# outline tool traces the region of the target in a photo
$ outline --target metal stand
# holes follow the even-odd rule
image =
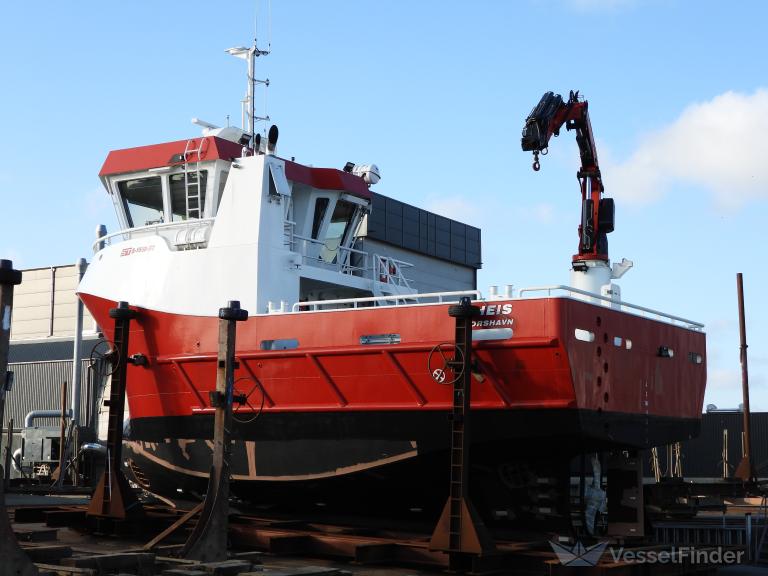
[[[88,517],[99,519],[108,518],[114,520],[123,520],[130,516],[134,517],[143,515],[143,508],[128,483],[121,469],[122,457],[123,427],[126,391],[127,366],[130,361],[128,353],[130,322],[139,315],[135,310],[130,309],[127,302],[119,302],[117,308],[110,309],[109,316],[115,320],[114,329],[114,347],[112,351],[112,361],[117,364],[112,376],[109,403],[109,411],[107,445],[107,456],[105,470],[93,494],[87,513]]]
[[[483,523],[471,502],[469,496],[471,398],[472,317],[480,313],[479,308],[472,306],[469,297],[463,297],[458,305],[450,306],[448,313],[456,320],[454,354],[452,359],[446,360],[445,367],[454,372],[453,387],[453,406],[451,416],[451,443],[450,490],[448,499],[430,541],[430,549],[446,551],[449,555],[449,565],[452,570],[462,570],[470,568],[474,557],[494,552],[495,547]],[[445,381],[445,373],[437,370],[431,372],[437,381]]]
[[[216,408],[213,439],[214,443],[213,460],[207,492],[200,518],[181,552],[181,557],[207,562],[221,561],[227,559],[227,536],[228,532],[230,461],[232,441],[231,437],[235,358],[236,322],[247,320],[248,312],[240,307],[239,301],[230,301],[227,307],[219,310],[219,341],[216,391],[211,393],[211,404]]]
[[[610,537],[633,538],[644,536],[645,519],[644,514],[644,493],[642,475],[642,458],[638,452],[622,451],[613,453],[609,456],[607,477],[608,495],[608,525],[607,532]]]
[[[12,311],[14,286],[21,283],[21,272],[13,269],[12,262],[8,260],[0,260],[0,390],[0,414],[4,406],[5,398],[10,332],[11,313]],[[38,570],[19,545],[13,531],[5,504],[4,482],[0,480],[0,576],[37,576]],[[0,478],[6,477],[3,470],[0,466]],[[0,415],[0,427],[2,426],[2,420]]]

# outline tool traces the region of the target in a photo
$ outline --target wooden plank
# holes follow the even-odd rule
[[[203,509],[204,502],[201,502],[186,513],[170,526],[142,547],[145,550],[151,550],[186,523]]]
[[[63,545],[39,545],[37,546],[27,546],[23,547],[25,552],[33,562],[38,563],[42,562],[47,563],[54,563],[58,562],[63,558],[71,557],[72,553],[71,547]]]
[[[101,574],[112,573],[120,571],[127,571],[140,576],[150,576],[154,573],[155,555],[151,553],[112,553],[110,554],[102,554],[69,558],[65,558],[62,563],[67,566],[71,566],[81,568],[92,568]]]
[[[45,572],[54,573],[63,576],[70,576],[74,575],[79,576],[96,576],[97,572],[94,568],[86,568],[71,566],[53,565],[42,563],[34,563],[40,572]]]
[[[37,529],[21,528],[15,528],[14,533],[19,542],[48,542],[57,540],[58,530],[54,528]]]

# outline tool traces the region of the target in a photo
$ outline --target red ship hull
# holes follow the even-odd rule
[[[498,302],[492,312],[511,304],[510,314],[491,314],[478,321],[477,330],[507,324],[514,326],[514,335],[508,339],[476,342],[473,352],[475,381],[471,402],[481,421],[498,421],[489,431],[489,438],[528,438],[577,435],[592,442],[633,446],[649,446],[684,439],[678,425],[688,430],[700,420],[705,384],[705,335],[696,331],[569,298],[543,298]],[[412,430],[425,421],[439,421],[451,407],[451,387],[433,380],[426,365],[429,351],[439,342],[451,342],[453,326],[444,305],[419,305],[255,316],[238,326],[236,388],[248,397],[248,404],[238,409],[239,420],[261,413],[254,426],[240,425],[242,439],[293,439],[292,433],[317,438],[352,433],[356,438],[392,438],[414,441]],[[155,441],[167,438],[208,438],[213,410],[207,400],[215,385],[217,318],[184,316],[140,309],[131,334],[130,353],[148,356],[148,366],[129,366],[128,399],[134,438]],[[81,295],[108,338],[112,336],[108,310],[116,304],[93,296]],[[399,344],[360,345],[360,337],[396,332]],[[263,350],[263,342],[276,339],[297,340],[297,348],[289,350]],[[576,339],[577,329],[592,336],[592,342]],[[674,351],[672,358],[659,355],[661,347]],[[658,421],[659,426],[648,426],[650,420]],[[475,431],[480,440],[482,424]]]

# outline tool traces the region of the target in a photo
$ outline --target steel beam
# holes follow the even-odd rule
[[[21,272],[13,269],[12,261],[6,260],[0,260],[0,406],[4,406],[6,389],[11,317],[13,302],[14,286],[21,284]],[[0,481],[0,576],[37,576],[38,570],[19,545],[11,525],[5,503],[4,481]],[[0,466],[0,480],[6,476]],[[2,426],[2,416],[0,416],[0,429]],[[10,443],[7,449],[11,449]]]

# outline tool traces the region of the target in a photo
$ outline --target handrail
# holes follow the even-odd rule
[[[316,306],[321,306],[347,304],[353,304],[353,308],[357,308],[359,303],[372,303],[384,301],[394,301],[393,306],[397,306],[399,300],[418,300],[424,298],[437,298],[439,303],[443,303],[443,298],[447,297],[462,296],[472,296],[474,300],[481,300],[482,296],[481,292],[477,290],[467,290],[463,291],[457,291],[426,293],[403,294],[368,297],[327,300],[307,301],[294,303],[292,307],[292,312],[301,312],[301,308],[313,306],[313,311],[317,310]]]
[[[156,235],[160,230],[164,230],[176,228],[183,228],[202,227],[205,225],[212,224],[215,220],[214,216],[210,218],[188,220],[180,222],[158,223],[145,226],[125,229],[99,237],[92,245],[94,253],[99,251],[98,248],[100,244],[111,244],[111,239],[118,236],[123,236],[127,235],[129,240],[133,232],[154,231]]]
[[[642,306],[622,301],[616,301],[611,298],[576,288],[562,285],[553,285],[549,286],[537,286],[520,289],[518,293],[521,298],[524,293],[546,291],[550,297],[553,290],[561,290],[579,294],[625,307],[653,314],[663,318],[684,323],[697,330],[702,330],[705,326],[704,324],[681,317],[669,314],[656,310]]]
[[[297,234],[292,234],[290,241],[290,246],[292,250],[298,252],[302,258],[319,263],[322,267],[336,269],[341,273],[347,275],[364,274],[368,268],[369,253],[349,246],[339,245],[336,251],[336,258],[331,262],[325,260],[318,255],[312,255],[308,247],[314,245],[320,248],[327,247],[326,241],[307,237]],[[354,253],[362,257],[362,266],[355,266],[351,264],[352,256]]]
[[[326,246],[326,241],[312,238],[308,238],[304,236],[297,234],[293,234],[293,238],[321,246]],[[356,253],[364,255],[368,255],[368,252],[360,250],[355,248],[339,245],[338,250],[352,253]]]

